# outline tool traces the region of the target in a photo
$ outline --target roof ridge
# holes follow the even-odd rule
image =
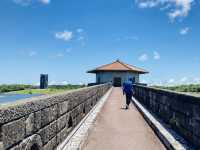
[[[133,68],[130,68],[133,67],[137,69],[143,70],[143,71],[148,72],[148,71],[146,71],[146,70],[139,67],[137,67],[133,65],[132,65],[123,62],[125,62],[119,61],[122,65],[126,66],[128,68],[133,70]],[[131,66],[131,67],[130,66]]]
[[[137,68],[138,69],[142,70],[148,73],[148,71],[142,68],[134,66],[135,65],[126,64],[126,65]]]
[[[118,61],[118,62],[127,68],[133,70],[132,68],[128,66],[129,65],[119,60]]]
[[[94,69],[96,69],[101,68],[107,66],[107,65],[111,65],[117,62],[118,61],[114,61],[114,62],[109,63],[98,67]]]

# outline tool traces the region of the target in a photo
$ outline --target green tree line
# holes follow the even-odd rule
[[[0,93],[3,93],[15,91],[19,91],[29,89],[40,89],[38,88],[40,87],[31,85],[17,84],[14,84],[10,85],[0,85]],[[85,86],[86,85],[75,85],[70,84],[66,85],[51,85],[47,88],[49,89],[52,90],[50,89],[54,90],[52,89],[63,90],[61,89],[65,90],[68,90],[81,88]]]
[[[189,84],[191,85],[186,85],[172,86],[154,86],[152,87],[164,89],[171,90],[179,92],[200,92],[200,84]]]
[[[24,90],[27,89],[34,88],[34,86],[30,85],[13,84],[14,85],[0,85],[0,93],[2,93],[14,91]]]

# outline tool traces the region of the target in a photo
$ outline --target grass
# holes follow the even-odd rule
[[[81,88],[85,86],[83,85],[63,85],[65,86],[59,85],[52,85],[51,87],[50,85],[48,89],[27,89],[18,91],[14,91],[14,93],[19,94],[53,94],[57,93],[64,92],[71,90]]]
[[[154,86],[152,87],[163,89],[165,89],[169,90],[183,93],[195,96],[198,96],[199,98],[200,94],[200,84],[192,84],[188,85],[184,85],[172,86]]]
[[[20,90],[31,89],[29,88],[33,89],[36,87],[31,85],[16,84],[11,84],[13,85],[0,85],[0,93],[4,93],[14,91],[18,91]]]
[[[47,89],[29,89],[17,91],[16,91],[12,93],[19,94],[53,94],[63,92],[71,90],[69,89],[57,89],[49,88]]]
[[[35,86],[29,85],[0,85],[0,93],[6,93],[10,92],[8,93],[21,94],[53,94],[67,91],[80,88],[85,87],[85,85],[73,85],[69,84],[67,85],[50,85],[48,89],[38,89],[40,88]]]
[[[191,84],[189,85],[185,85],[171,86],[152,86],[154,87],[164,89],[175,91],[180,92],[191,92],[200,93],[200,84]]]
[[[48,89],[38,89],[40,88],[35,86],[29,85],[0,85],[0,95],[1,93],[20,94],[39,94],[44,95],[49,94],[53,94],[65,92],[76,89],[78,89],[86,86],[84,85],[73,85],[67,84],[69,85],[50,85]],[[24,102],[23,100],[18,100],[16,101],[11,103],[7,103],[3,104],[0,103],[0,109],[4,107],[7,107],[7,104],[9,104],[9,106],[13,106],[18,105]]]

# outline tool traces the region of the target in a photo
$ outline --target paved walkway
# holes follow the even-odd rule
[[[125,99],[122,94],[121,88],[114,88],[109,98],[105,104],[102,110],[99,114],[95,123],[95,125],[83,147],[83,150],[164,150],[166,149],[151,129],[137,110],[132,104],[129,110],[121,109],[124,105]]]

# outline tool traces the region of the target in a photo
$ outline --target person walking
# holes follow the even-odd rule
[[[134,88],[133,90],[133,84],[132,79],[129,79],[129,81],[124,83],[123,86],[123,95],[126,95],[126,105],[125,109],[128,109],[129,107],[129,105],[132,99],[133,93]]]

